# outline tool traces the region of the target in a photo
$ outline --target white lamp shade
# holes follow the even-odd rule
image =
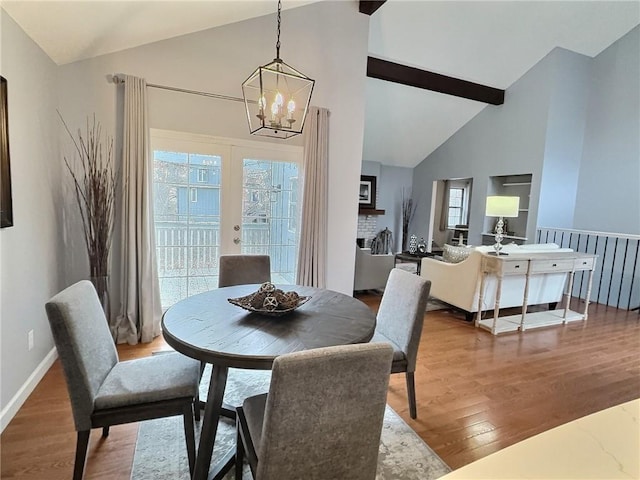
[[[493,217],[518,217],[519,203],[520,198],[516,196],[488,196],[486,200],[486,215]]]

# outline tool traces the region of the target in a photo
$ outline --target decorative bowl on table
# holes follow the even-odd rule
[[[277,288],[271,282],[265,282],[260,286],[259,290],[251,294],[242,297],[234,298],[229,298],[228,302],[249,311],[270,316],[281,316],[291,312],[307,302],[312,297],[308,296],[300,296],[297,292],[293,291],[286,292]]]

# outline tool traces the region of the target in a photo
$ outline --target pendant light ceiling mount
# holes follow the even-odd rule
[[[285,63],[280,57],[281,0],[278,0],[276,57],[271,63],[257,68],[242,84],[243,94],[249,126],[251,134],[286,139],[301,133],[308,110],[315,81]]]

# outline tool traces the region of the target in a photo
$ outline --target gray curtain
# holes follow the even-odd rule
[[[326,108],[310,107],[303,134],[304,146],[303,187],[303,195],[297,278],[297,284],[322,288],[326,287],[327,242],[328,204],[328,168],[329,112]]]
[[[124,79],[124,115],[122,183],[123,187],[121,304],[117,324],[117,341],[135,344],[139,341],[149,342],[161,333],[160,321],[162,315],[155,252],[152,180],[153,182],[153,165],[150,157],[146,83],[144,79],[126,75]]]
[[[450,183],[447,179],[443,183],[443,199],[440,220],[439,231],[446,231],[448,228],[449,199],[449,193]]]

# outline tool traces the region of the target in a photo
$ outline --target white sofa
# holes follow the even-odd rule
[[[431,296],[467,312],[467,319],[471,320],[473,313],[478,311],[478,300],[481,280],[480,271],[482,255],[493,250],[493,246],[472,247],[467,258],[459,263],[450,263],[430,257],[422,259],[421,276],[431,281]],[[528,304],[533,305],[559,302],[562,298],[568,273],[551,273],[553,274],[534,275],[530,278]],[[503,277],[500,305],[501,308],[522,306],[525,283],[525,275],[511,275]],[[503,252],[530,254],[549,252],[571,252],[573,249],[561,248],[556,244],[537,244],[533,245],[507,245],[503,247]],[[488,275],[485,281],[485,289],[482,310],[493,310],[497,283],[495,275]]]
[[[361,248],[356,245],[355,275],[354,278],[354,291],[377,289],[384,289],[390,272],[394,267],[394,254],[378,254],[372,255],[370,248]]]

